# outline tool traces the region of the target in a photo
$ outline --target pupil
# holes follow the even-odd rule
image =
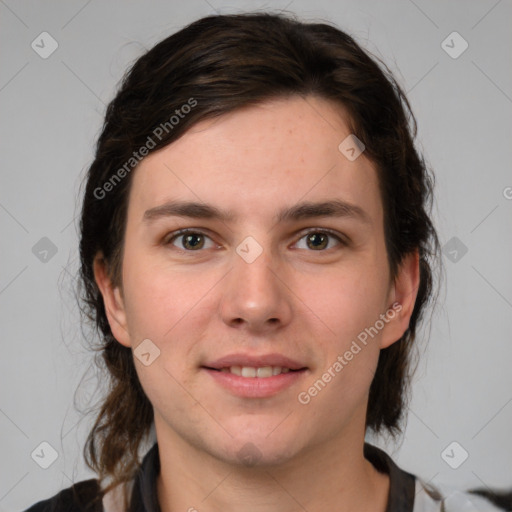
[[[314,233],[314,234],[309,235],[308,240],[312,245],[315,248],[321,247],[325,247],[325,243],[327,239],[327,235],[323,234]]]
[[[187,235],[184,240],[184,246],[186,249],[188,245],[189,246],[193,248],[200,246],[202,241],[201,240],[201,235]]]

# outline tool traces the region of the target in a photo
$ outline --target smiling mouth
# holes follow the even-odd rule
[[[206,369],[224,373],[229,373],[246,378],[267,378],[291,372],[301,372],[306,370],[306,367],[294,370],[286,367],[274,366],[253,367],[243,366],[231,366],[229,367],[217,368],[205,367]]]

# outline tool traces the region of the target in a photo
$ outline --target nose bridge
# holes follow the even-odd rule
[[[258,256],[255,249],[250,246],[244,257],[238,253],[247,250],[247,245],[241,246],[237,250],[237,255],[234,259],[234,277],[242,287],[246,291],[251,294],[258,293],[265,290],[270,292],[275,286],[276,273],[272,268],[276,266],[276,262],[268,248],[264,249],[262,248],[261,252]]]
[[[247,237],[236,247],[236,254],[233,254],[233,266],[225,286],[223,299],[222,314],[225,322],[232,324],[246,323],[254,329],[272,323],[287,323],[291,315],[291,307],[289,294],[285,293],[287,289],[283,284],[279,275],[280,264],[268,245],[264,246],[251,237]]]

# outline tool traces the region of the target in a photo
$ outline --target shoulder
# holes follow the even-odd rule
[[[38,502],[27,509],[23,512],[103,512],[103,508],[102,503],[99,484],[96,478],[76,483],[70,487],[61,491],[52,497]]]
[[[376,446],[365,442],[364,451],[365,457],[373,464],[378,471],[389,474],[390,480],[390,488],[386,512],[512,512],[512,489],[504,491],[499,491],[492,489],[475,489],[463,491],[443,484],[433,485],[425,481],[421,478],[400,468],[386,452]]]
[[[471,491],[463,491],[447,486],[432,486],[416,476],[416,490],[414,507],[413,512],[503,512],[511,509],[498,506],[497,494],[483,496]]]

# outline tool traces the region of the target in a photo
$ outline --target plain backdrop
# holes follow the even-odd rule
[[[91,159],[105,110],[127,65],[156,43],[199,17],[211,14],[282,8],[307,20],[330,21],[354,36],[359,43],[386,62],[406,90],[419,124],[418,145],[437,175],[435,219],[444,247],[445,280],[438,306],[424,333],[430,337],[419,345],[419,358],[406,430],[398,444],[375,438],[402,467],[435,484],[461,487],[512,486],[512,275],[512,147],[511,141],[512,109],[511,30],[512,4],[509,0],[455,1],[286,0],[277,2],[204,0],[176,1],[28,1],[0,0],[0,124],[1,162],[0,217],[1,232],[0,307],[2,335],[0,365],[0,511],[17,511],[80,480],[94,476],[85,467],[80,453],[92,416],[82,416],[75,406],[85,407],[98,386],[91,369],[92,357],[83,339],[73,291],[78,264],[77,219],[81,180]],[[47,444],[52,446],[58,458],[45,470],[36,456]]]

